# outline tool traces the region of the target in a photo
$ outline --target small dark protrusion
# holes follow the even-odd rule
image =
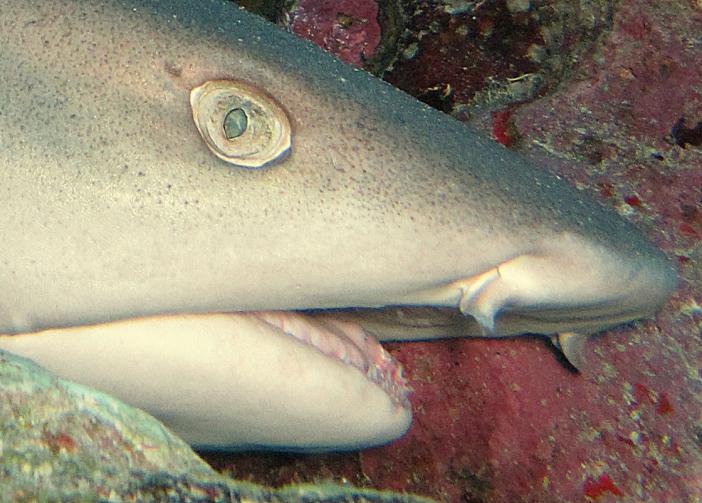
[[[428,105],[445,113],[450,113],[454,104],[453,96],[453,92],[450,84],[437,84],[421,93],[418,97],[418,99]]]
[[[689,145],[694,146],[698,146],[702,145],[702,121],[698,122],[694,127],[690,128],[686,127],[686,119],[682,116],[674,125],[671,130],[670,136],[674,143],[681,147],[685,148]]]

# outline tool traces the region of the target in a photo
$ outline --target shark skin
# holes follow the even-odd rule
[[[0,302],[0,347],[32,359],[58,375],[95,387],[150,412],[193,445],[218,448],[349,449],[386,442],[404,433],[411,419],[402,372],[369,336],[387,340],[469,336],[511,336],[533,332],[554,338],[574,364],[583,336],[654,313],[675,288],[675,274],[667,259],[633,226],[558,179],[458,122],[223,1],[39,0],[8,0],[0,13],[0,194],[5,204],[0,216],[0,283],[7,294]],[[263,96],[259,109],[274,108],[291,138],[257,169],[229,163],[207,143],[207,126],[234,142],[254,130],[245,120],[229,122],[229,108],[221,123],[198,116],[197,95],[209,92],[208,83],[232,84]]]

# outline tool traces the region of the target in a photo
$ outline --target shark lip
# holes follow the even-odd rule
[[[410,390],[400,365],[370,336],[358,325],[351,322],[319,319],[294,311],[253,311],[227,312],[214,310],[207,312],[177,312],[124,318],[92,324],[82,324],[0,336],[0,349],[29,359],[60,377],[100,390],[150,413],[190,443],[203,448],[257,448],[265,446],[308,450],[347,449],[387,442],[405,432],[411,421]]]
[[[380,308],[358,308],[305,311],[311,316],[328,319],[336,319],[356,323],[369,333],[381,340],[413,339],[418,340],[445,337],[486,336],[484,331],[477,320],[469,314],[465,314],[456,308],[426,305],[406,306],[397,305]],[[613,306],[606,303],[594,303],[589,305],[573,306],[541,306],[529,308],[524,306],[506,306],[496,314],[496,330],[487,336],[512,336],[522,334],[539,334],[547,336],[561,332],[578,331],[585,333],[592,333],[634,320],[652,313],[652,309],[644,309],[638,306]]]
[[[410,409],[409,395],[412,391],[401,364],[384,349],[376,337],[354,320],[335,315],[336,311],[320,310],[304,311],[292,310],[216,311],[200,312],[178,311],[86,323],[61,325],[30,331],[19,331],[14,333],[0,334],[1,337],[13,338],[54,332],[65,334],[86,331],[99,331],[112,325],[122,325],[127,332],[129,324],[146,322],[159,324],[168,319],[208,317],[222,315],[249,319],[262,325],[265,331],[292,338],[307,347],[317,351],[326,357],[357,370],[368,380],[382,389],[397,407]],[[319,313],[328,313],[328,316],[318,316]]]

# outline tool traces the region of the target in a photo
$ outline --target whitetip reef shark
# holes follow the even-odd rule
[[[4,0],[0,14],[0,281],[0,348],[29,358],[58,375],[103,390],[156,416],[194,446],[221,448],[350,449],[387,442],[405,432],[412,417],[401,370],[372,336],[387,339],[540,334],[553,338],[575,364],[583,336],[654,313],[675,289],[675,275],[667,259],[633,227],[614,213],[510,151],[362,71],[344,65],[317,48],[221,0]]]

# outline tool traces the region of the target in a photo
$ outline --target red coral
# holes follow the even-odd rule
[[[624,197],[624,202],[630,206],[636,208],[640,207],[641,206],[641,202],[639,198],[635,195],[631,195],[633,196],[628,196]]]
[[[633,384],[633,391],[632,395],[636,403],[640,404],[650,400],[650,390],[642,383],[637,382]]]
[[[697,232],[695,228],[690,224],[686,222],[682,222],[684,223],[679,224],[678,228],[681,234],[692,237],[692,236],[696,236]]]
[[[612,183],[601,181],[603,182],[598,182],[597,185],[599,187],[600,193],[603,197],[608,198],[613,196],[614,194],[614,186]]]
[[[47,443],[53,454],[57,454],[62,450],[69,452],[74,452],[77,446],[75,441],[69,434],[62,432],[57,433],[44,433],[44,439]]]
[[[673,407],[670,401],[665,393],[660,393],[656,409],[656,412],[663,415],[671,414],[673,411]]]
[[[492,112],[492,134],[495,140],[505,146],[509,147],[514,143],[515,139],[514,129],[510,122],[512,112],[511,108],[498,111]]]
[[[603,474],[597,479],[588,478],[584,484],[584,495],[593,500],[598,498],[603,494],[607,492],[617,496],[623,496],[623,492],[616,486],[607,474]]]

